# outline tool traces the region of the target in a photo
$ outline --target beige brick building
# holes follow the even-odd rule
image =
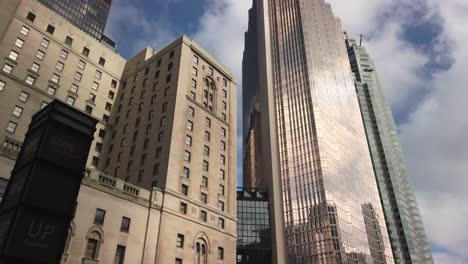
[[[35,1],[29,0],[0,0],[0,134],[0,185],[5,183],[13,166],[32,115],[56,98],[90,114],[99,120],[88,162],[88,170],[79,195],[77,209],[62,263],[180,263],[235,263],[236,239],[236,109],[237,83],[231,73],[192,40],[182,37],[157,52],[148,48],[127,61],[106,45],[75,27],[63,18]]]

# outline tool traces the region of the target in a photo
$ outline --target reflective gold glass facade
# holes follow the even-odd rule
[[[285,229],[285,258],[288,263],[392,263],[393,259],[387,234],[382,207],[374,175],[357,97],[339,20],[333,14],[330,5],[321,0],[264,0],[257,3],[260,33],[259,38],[260,66],[260,87],[262,98],[261,112],[267,112],[264,117],[276,122],[262,130],[269,134],[263,138],[272,138],[272,145],[264,144],[270,150],[271,156],[265,155],[265,165],[272,170],[269,188],[273,196],[273,218],[281,214],[284,219],[274,219],[274,225],[284,225],[274,227],[277,251],[281,251],[280,228]],[[275,161],[279,162],[279,173],[275,173]],[[276,254],[277,262],[282,264],[280,254]],[[279,196],[283,207],[275,201]]]

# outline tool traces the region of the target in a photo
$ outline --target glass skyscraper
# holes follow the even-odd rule
[[[107,20],[111,5],[111,0],[39,0],[37,1],[59,14],[65,18],[71,23],[92,36],[101,41],[103,35]]]
[[[244,67],[247,63],[249,70],[244,70],[244,102],[249,102],[251,96],[258,96],[261,116],[262,163],[270,197],[273,247],[273,263],[289,264],[320,263],[394,263],[381,202],[375,178],[360,109],[340,21],[334,16],[330,5],[321,0],[256,0],[250,13],[249,31],[246,35],[246,51],[244,55]],[[248,109],[244,103],[244,111],[252,111]],[[256,71],[258,76],[251,76]],[[255,32],[254,38],[250,31]]]
[[[352,70],[356,78],[356,86],[361,108],[362,116],[367,134],[368,142],[374,169],[381,197],[394,258],[396,263],[433,263],[430,249],[414,195],[404,163],[395,125],[390,107],[386,103],[376,72],[374,63],[365,48],[352,39],[347,39],[346,42]]]

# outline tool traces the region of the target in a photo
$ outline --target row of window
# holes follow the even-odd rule
[[[196,254],[201,254],[205,255],[207,253],[206,246],[203,242],[197,242],[197,244],[195,248],[196,252]],[[178,234],[177,236],[176,245],[179,248],[184,248],[185,238],[186,237],[182,234]],[[222,247],[218,247],[217,256],[218,260],[224,260],[224,248]],[[182,259],[177,258],[176,261],[177,264],[180,263],[182,263]]]
[[[23,36],[28,36],[30,30],[27,26],[23,26],[20,32]],[[55,31],[55,27],[49,24],[46,29],[46,32],[50,34],[51,35],[53,35]],[[68,35],[65,39],[64,43],[69,46],[72,47],[73,42],[73,38],[69,37]],[[29,12],[26,18],[30,21],[34,22],[36,16],[33,12]],[[89,57],[90,51],[90,49],[86,47],[83,47],[82,54],[87,57]],[[100,56],[98,64],[104,67],[106,62],[105,58],[101,57]],[[47,42],[48,44],[48,39]]]
[[[103,226],[104,224],[106,213],[106,211],[102,209],[98,208],[97,207],[93,223],[96,225]],[[129,233],[131,220],[130,218],[123,216],[122,219],[120,228],[120,232],[127,233]]]

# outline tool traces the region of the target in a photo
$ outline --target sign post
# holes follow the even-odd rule
[[[76,202],[94,133],[97,120],[59,101],[54,101],[33,116],[20,153],[15,165],[3,199],[0,205],[0,264],[59,264],[61,259],[69,227],[75,211]]]

